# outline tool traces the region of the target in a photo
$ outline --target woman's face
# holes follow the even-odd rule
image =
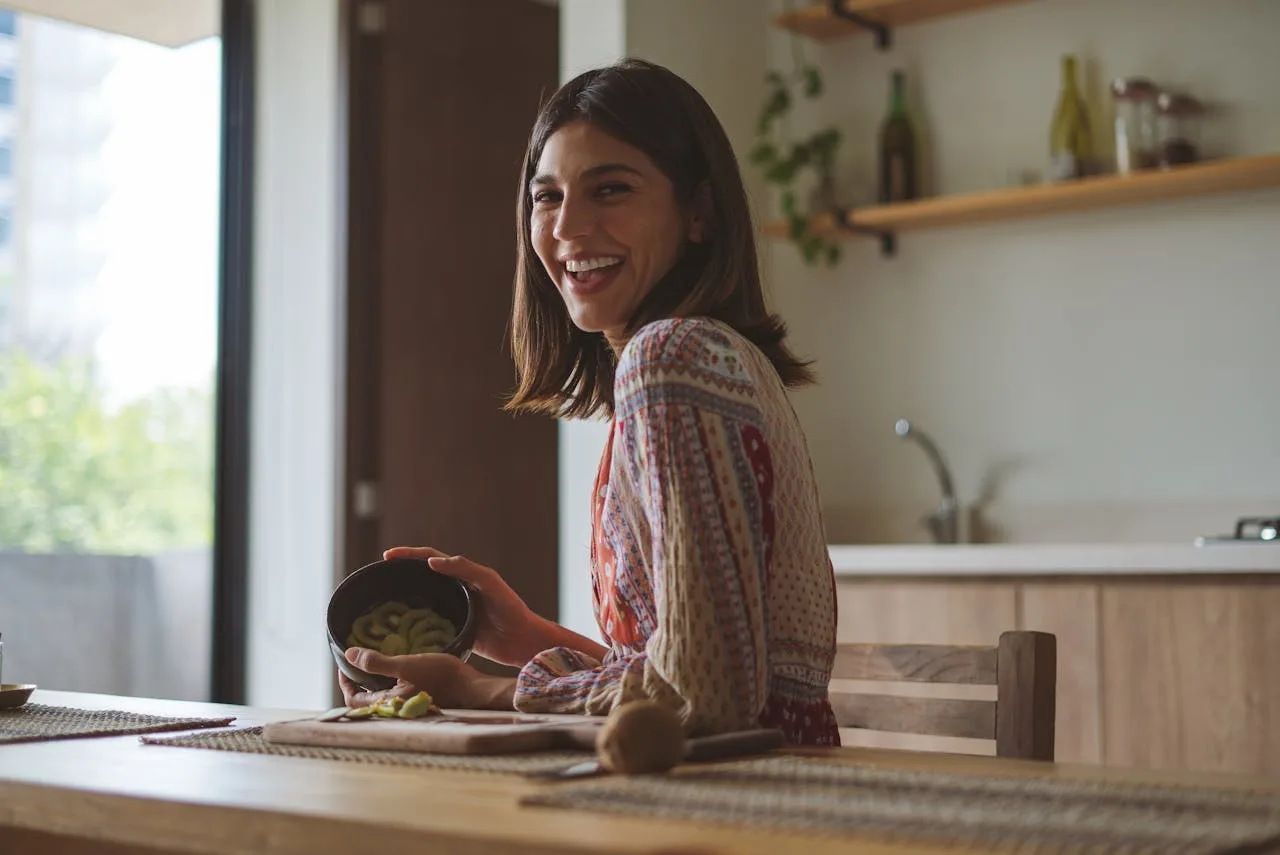
[[[659,279],[674,267],[686,240],[700,241],[703,227],[701,218],[682,211],[675,198],[673,184],[642,152],[583,121],[566,124],[547,140],[529,188],[532,200],[531,227],[532,245],[548,274],[559,290],[574,324],[586,332],[603,332],[615,348],[624,344],[622,333],[630,316]]]

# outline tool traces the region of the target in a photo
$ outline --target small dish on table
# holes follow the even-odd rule
[[[18,684],[0,683],[0,709],[9,709],[21,707],[27,702],[33,691],[38,687],[34,684]]]

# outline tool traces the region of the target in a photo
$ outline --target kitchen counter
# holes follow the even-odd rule
[[[1008,629],[1050,632],[1057,638],[1057,757],[1062,760],[1121,766],[1280,775],[1280,743],[1267,723],[1280,720],[1280,635],[1280,543],[1214,541],[1202,546],[1167,542],[957,545],[836,545],[829,548],[837,572],[838,638],[842,642],[991,645]],[[899,745],[859,734],[849,744]]]
[[[1239,542],[1210,542],[1202,546],[1173,543],[962,544],[958,545],[904,544],[830,545],[829,550],[837,577],[896,576],[1065,576],[1078,575],[1139,576],[1205,574],[1280,574],[1280,543],[1251,541]]]

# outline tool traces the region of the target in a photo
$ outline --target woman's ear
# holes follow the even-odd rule
[[[696,188],[691,204],[687,239],[693,243],[702,243],[711,238],[710,230],[713,208],[709,182],[705,180]]]

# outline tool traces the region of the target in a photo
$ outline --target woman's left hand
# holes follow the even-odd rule
[[[365,691],[339,671],[339,682],[346,705],[353,708],[371,705],[384,698],[401,697],[408,698],[423,690],[430,694],[435,705],[442,708],[499,709],[512,709],[515,685],[514,679],[486,675],[449,654],[430,653],[389,656],[367,648],[352,648],[345,651],[348,661],[365,672],[396,678],[397,682],[391,689],[375,692]]]

